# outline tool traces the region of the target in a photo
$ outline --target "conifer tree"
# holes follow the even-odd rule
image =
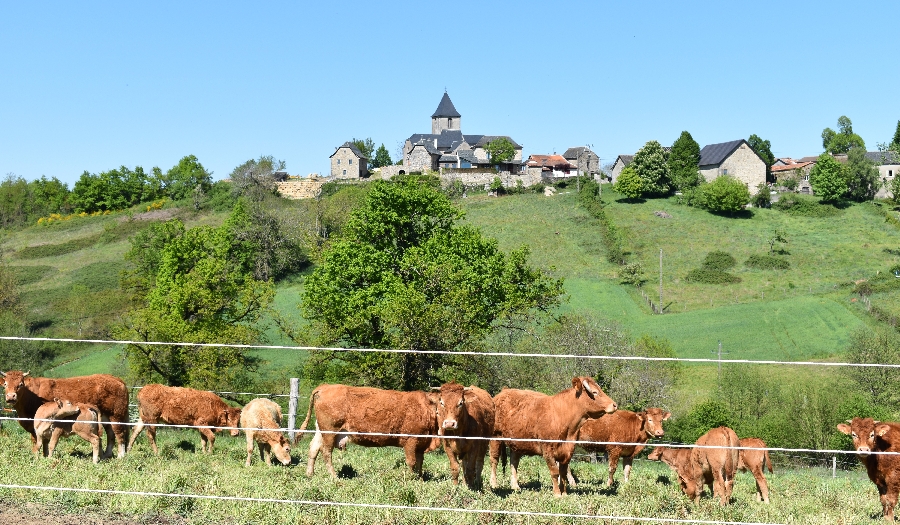
[[[673,144],[669,154],[668,163],[669,171],[672,182],[675,188],[680,191],[685,191],[697,186],[700,182],[699,168],[700,154],[700,146],[692,137],[688,131],[683,131],[680,136]]]

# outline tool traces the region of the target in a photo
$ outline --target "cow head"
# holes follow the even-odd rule
[[[856,417],[848,421],[849,425],[844,423],[837,425],[837,430],[852,437],[854,446],[859,456],[866,456],[875,448],[876,428],[880,423],[870,418],[862,418]]]
[[[684,448],[671,448],[663,446],[657,446],[648,456],[648,460],[661,461],[666,464],[675,472],[679,479],[680,485],[683,491],[691,500],[698,501],[702,490],[701,480],[698,480],[697,473],[694,468],[690,449]]]
[[[669,419],[672,414],[659,408],[653,407],[637,414],[642,419],[642,429],[651,438],[660,438],[664,436],[664,431],[662,422]]]
[[[238,436],[240,432],[239,427],[241,408],[227,407],[220,416],[219,426],[224,427],[228,427],[230,435],[234,437]]]
[[[57,408],[51,418],[58,419],[70,419],[80,415],[80,408],[71,403],[69,400],[61,400],[57,398],[54,398]]]
[[[273,436],[268,442],[275,456],[282,464],[286,466],[291,464],[291,448],[289,443],[282,433],[278,432],[272,432]]]
[[[6,402],[12,404],[16,402],[20,391],[25,389],[25,379],[29,374],[29,372],[14,371],[10,371],[2,374],[4,380],[5,396]]]
[[[465,395],[466,388],[454,382],[443,384],[439,389],[440,394],[437,407],[439,427],[441,431],[453,431],[458,430],[467,414],[466,410]]]
[[[583,399],[587,401],[584,405],[587,409],[587,418],[598,418],[608,413],[614,413],[617,409],[617,404],[605,394],[595,380],[589,377],[574,377],[572,381],[576,399]]]

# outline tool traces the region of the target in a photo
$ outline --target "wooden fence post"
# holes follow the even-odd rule
[[[293,443],[295,434],[296,422],[296,417],[299,393],[299,378],[290,378],[290,392],[288,412],[288,428],[289,440]]]

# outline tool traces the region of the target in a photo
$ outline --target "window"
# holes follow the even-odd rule
[[[888,176],[892,177],[893,175],[893,170],[889,170],[888,172]]]
[[[452,129],[452,118],[448,118],[448,128]]]
[[[726,168],[724,169],[723,170],[723,175],[728,175],[728,169]]]
[[[340,165],[341,163],[341,159],[337,159],[337,164]]]
[[[347,173],[347,171],[345,170],[343,170],[343,175],[346,175]]]
[[[353,162],[353,159],[349,159],[348,162],[351,166]]]

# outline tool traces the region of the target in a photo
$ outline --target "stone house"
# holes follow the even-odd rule
[[[795,161],[792,159],[777,159],[780,161],[784,160],[786,162],[776,162],[771,168],[771,172],[776,181],[780,185],[784,185],[784,181],[788,178],[794,178],[797,182],[797,191],[801,193],[811,194],[812,190],[809,182],[810,172],[816,162],[804,161]]]
[[[615,183],[618,177],[622,170],[630,164],[633,160],[634,156],[632,155],[618,155],[613,165],[610,174],[611,182]]]
[[[525,163],[526,167],[526,172],[533,176],[538,176],[543,180],[575,176],[578,172],[575,166],[562,156],[554,154],[555,155],[530,155]]]
[[[874,162],[879,172],[879,178],[882,185],[875,197],[886,198],[892,195],[890,188],[892,182],[897,175],[900,174],[900,155],[892,151],[880,152],[882,151],[866,152],[866,158]]]
[[[722,175],[729,175],[745,183],[752,194],[756,193],[760,184],[764,184],[766,180],[766,163],[749,145],[746,140],[741,139],[728,142],[706,145],[700,151],[701,157],[699,167],[701,175],[709,182]]]
[[[505,138],[511,142],[515,149],[514,159],[496,166],[502,172],[518,173],[522,171],[522,147],[508,136],[496,135],[464,135],[461,130],[461,115],[456,109],[446,91],[431,118],[431,134],[413,134],[405,141],[403,155],[403,165],[408,172],[431,170],[436,171],[442,168],[494,168],[485,149],[486,145],[496,139]]]
[[[368,159],[359,150],[354,144],[349,141],[338,147],[334,153],[330,156],[331,162],[331,177],[339,179],[358,179],[366,177],[369,175],[367,164]]]
[[[589,175],[594,176],[600,173],[600,159],[598,155],[589,148],[585,146],[573,147],[566,150],[562,156],[578,173],[582,173],[587,172]]]

